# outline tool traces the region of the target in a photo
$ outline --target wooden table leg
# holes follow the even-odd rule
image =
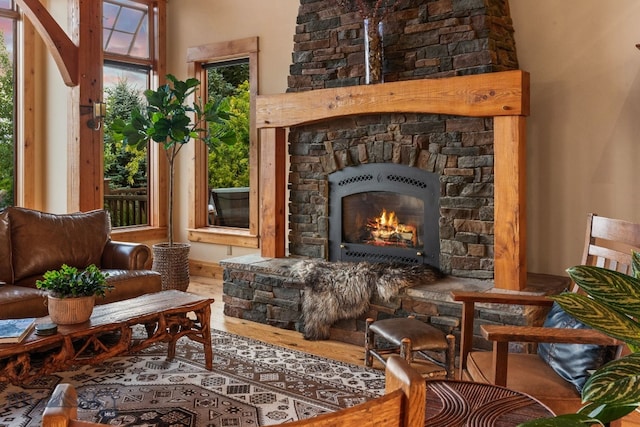
[[[200,321],[204,348],[205,358],[205,365],[208,370],[213,370],[213,355],[211,334],[210,327],[210,323],[211,307],[207,303],[198,315]]]

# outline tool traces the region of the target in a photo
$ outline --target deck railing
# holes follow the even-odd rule
[[[133,188],[135,189],[111,189],[109,194],[105,194],[104,199],[105,209],[109,212],[111,219],[112,227],[119,227],[148,224],[148,197],[145,189]]]

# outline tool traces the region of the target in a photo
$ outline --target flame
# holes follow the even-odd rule
[[[377,221],[381,227],[387,228],[396,229],[398,225],[398,220],[396,216],[395,212],[390,212],[387,218],[387,212],[384,208],[380,216]]]

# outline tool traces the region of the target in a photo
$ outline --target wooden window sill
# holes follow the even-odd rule
[[[205,228],[191,229],[188,230],[188,240],[192,242],[220,244],[239,247],[252,248],[259,248],[259,237],[250,233],[248,229],[243,229],[227,227],[203,227]]]

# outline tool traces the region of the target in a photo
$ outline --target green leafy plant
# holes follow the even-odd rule
[[[632,353],[610,362],[597,369],[588,379],[582,391],[581,397],[585,405],[575,414],[570,414],[523,423],[521,427],[543,427],[547,426],[580,427],[605,424],[620,419],[640,406],[640,326],[640,254],[634,251],[632,255],[632,276],[604,268],[592,266],[576,266],[567,270],[570,277],[585,291],[586,295],[568,292],[552,297],[565,311],[587,325],[627,344]]]
[[[107,290],[110,290],[114,287],[107,283],[106,278],[108,274],[102,272],[93,264],[81,271],[74,267],[63,264],[59,270],[52,270],[45,272],[42,280],[35,281],[37,288],[47,290],[53,296],[59,298],[70,298],[88,296],[99,296],[104,297]]]
[[[209,145],[217,142],[232,143],[236,140],[229,127],[214,128],[219,131],[211,133],[206,124],[224,124],[229,118],[229,113],[219,107],[224,99],[203,103],[199,100],[192,102],[187,101],[196,91],[201,82],[194,77],[183,81],[170,74],[166,76],[170,83],[161,86],[156,90],[147,89],[144,93],[147,104],[142,110],[136,108],[132,111],[130,120],[126,122],[121,119],[115,119],[111,126],[115,140],[123,140],[125,144],[143,148],[151,141],[162,144],[168,161],[169,171],[168,234],[169,246],[173,246],[173,220],[175,159],[183,147],[193,139],[203,141]]]

